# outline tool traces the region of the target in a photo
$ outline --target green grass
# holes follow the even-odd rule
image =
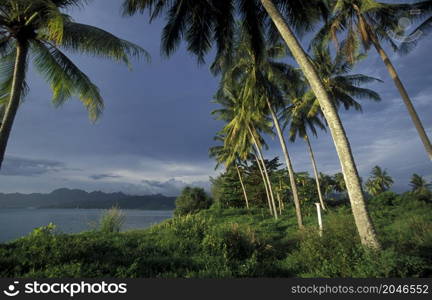
[[[370,204],[371,214],[384,247],[382,252],[374,252],[363,248],[360,244],[349,207],[334,208],[324,215],[324,237],[318,237],[314,206],[304,210],[306,229],[298,232],[293,210],[288,210],[277,221],[270,217],[266,209],[211,209],[202,211],[197,214],[171,219],[145,230],[135,230],[121,233],[92,231],[75,234],[55,234],[51,227],[37,230],[30,235],[0,246],[0,277],[147,277],[170,278],[219,278],[244,277],[430,277],[432,273],[432,205],[418,200],[409,195],[399,196],[387,193],[372,200]]]

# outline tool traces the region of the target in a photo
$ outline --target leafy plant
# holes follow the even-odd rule
[[[112,207],[112,208],[104,212],[99,222],[99,230],[104,233],[113,233],[120,232],[122,226],[123,226],[125,219],[125,214],[117,207]]]

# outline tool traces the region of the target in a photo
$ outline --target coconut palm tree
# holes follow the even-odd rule
[[[215,158],[217,163],[215,169],[218,169],[221,164],[224,164],[227,170],[232,166],[226,162],[232,161],[231,156],[235,155],[226,145],[224,141],[225,137],[222,135],[217,135],[215,138],[216,141],[224,142],[223,146],[214,146],[209,149],[209,153],[210,157]],[[247,193],[241,173],[242,173],[239,166],[240,162],[238,156],[232,163],[236,169],[240,184],[242,189],[246,204],[246,208],[249,209],[249,203]]]
[[[317,114],[310,114],[311,108],[313,104],[314,97],[313,93],[306,93],[307,86],[305,85],[299,85],[296,89],[292,89],[290,95],[290,101],[292,104],[288,106],[286,110],[290,117],[288,122],[290,127],[289,132],[291,141],[294,143],[298,135],[306,142],[310,156],[314,173],[317,190],[320,203],[323,210],[326,210],[325,204],[320,185],[320,180],[315,157],[309,137],[308,130],[315,136],[317,136],[317,132],[315,126],[318,126],[320,129],[325,130],[325,126]]]
[[[240,83],[231,81],[223,81],[220,86],[215,98],[215,102],[222,105],[222,109],[215,110],[212,114],[217,115],[217,119],[227,122],[221,133],[225,135],[225,145],[231,149],[233,153],[238,153],[241,160],[246,160],[250,153],[253,152],[263,177],[269,204],[272,213],[277,219],[277,214],[274,196],[272,186],[261,148],[265,144],[258,130],[270,131],[267,122],[263,118],[262,114],[253,110],[254,106],[244,104],[245,98],[242,98],[243,91]],[[228,158],[227,163],[230,164],[234,158],[232,156]]]
[[[224,59],[220,59],[213,65],[222,66],[222,81],[225,82],[233,81],[242,82],[242,97],[252,106],[258,106],[255,110],[260,112],[264,115],[270,115],[283,152],[289,176],[289,180],[293,197],[298,225],[301,229],[303,225],[300,202],[294,175],[295,174],[280,122],[277,116],[277,111],[285,105],[284,97],[282,88],[299,80],[299,74],[290,66],[279,61],[287,55],[286,47],[280,44],[270,45],[261,50],[261,57],[257,58],[254,53],[251,42],[253,42],[247,32],[240,27],[233,45],[233,51],[230,62],[225,62]],[[248,96],[253,101],[247,101]]]
[[[328,125],[336,148],[341,165],[343,174],[347,184],[349,197],[356,225],[363,245],[377,249],[381,248],[377,235],[367,210],[359,175],[357,169],[349,142],[336,108],[319,75],[316,69],[298,40],[290,26],[282,15],[281,12],[272,0],[260,0],[281,35],[310,85],[319,102]]]
[[[370,89],[362,88],[362,85],[377,82],[382,82],[380,79],[362,74],[352,74],[355,63],[365,58],[365,55],[357,54],[352,61],[346,57],[343,53],[339,52],[332,58],[330,48],[325,44],[316,44],[312,49],[311,59],[324,83],[324,86],[330,95],[336,108],[344,107],[346,111],[352,108],[358,111],[362,111],[362,107],[358,100],[369,100],[377,102],[381,101],[380,95],[376,92]],[[323,115],[319,102],[315,100],[308,113],[311,117],[317,114]]]
[[[363,84],[381,80],[361,74],[349,74],[353,67],[353,63],[347,60],[341,53],[337,53],[333,59],[329,47],[323,44],[318,44],[313,49],[311,59],[324,83],[326,89],[331,96],[335,106],[338,108],[342,106],[346,109],[350,109],[352,107],[357,110],[361,110],[361,104],[356,100],[364,98],[375,101],[381,101],[381,96],[372,90],[360,87]],[[307,90],[307,86],[303,83],[299,82],[296,87],[291,89],[291,104],[286,111],[291,117],[290,130],[290,138],[294,143],[297,135],[305,140],[310,154],[320,201],[322,208],[325,209],[319,182],[319,176],[313,151],[307,131],[310,130],[314,136],[318,136],[315,127],[326,129],[319,116],[323,114],[320,106],[314,94]],[[363,57],[359,55],[355,61],[359,60]]]
[[[384,192],[390,188],[393,183],[393,179],[388,175],[386,171],[382,169],[378,166],[375,166],[372,170],[370,178],[369,178],[365,184],[366,189],[371,195],[376,196]]]
[[[341,193],[346,193],[347,191],[347,189],[343,174],[341,173],[337,173],[333,175],[333,180],[335,183],[335,191]]]
[[[27,86],[25,81],[29,59],[32,55],[35,68],[46,80],[50,85],[53,92],[53,102],[57,107],[73,96],[77,96],[89,112],[90,119],[95,120],[100,114],[103,107],[103,99],[98,89],[82,71],[62,52],[61,48],[71,52],[88,54],[124,62],[129,65],[130,56],[147,56],[147,54],[141,47],[121,39],[101,29],[91,26],[74,22],[71,17],[63,12],[70,7],[83,4],[84,0],[3,0],[0,4],[0,104],[5,107],[0,130],[0,168],[3,161],[8,141],[17,111],[21,102],[27,91]]]
[[[420,195],[430,194],[430,189],[432,186],[432,184],[427,182],[427,181],[424,177],[417,174],[413,174],[410,182],[411,190],[414,193]]]
[[[338,36],[342,33],[346,33],[345,41],[339,51],[343,53],[348,59],[353,60],[362,45],[367,52],[373,45],[383,62],[398,91],[399,92],[429,157],[432,161],[432,145],[405,87],[396,69],[387,53],[382,46],[382,41],[390,43],[395,48],[397,48],[391,34],[398,25],[398,12],[404,11],[408,11],[414,7],[407,4],[387,4],[372,0],[331,0],[331,6],[333,10],[333,14],[321,31],[318,34],[317,40],[333,40],[339,49]]]
[[[162,36],[162,49],[165,54],[170,54],[176,49],[182,39],[186,40],[189,50],[200,58],[210,51],[214,42],[217,49],[217,57],[227,55],[231,52],[236,16],[240,17],[247,30],[254,40],[254,48],[258,57],[262,41],[262,35],[265,30],[264,26],[269,28],[269,35],[277,39],[281,36],[291,52],[293,57],[300,67],[316,96],[321,106],[335,145],[347,185],[354,217],[362,244],[379,250],[380,244],[366,207],[360,179],[350,145],[343,126],[336,109],[315,68],[296,36],[293,30],[310,29],[312,25],[326,16],[328,11],[324,1],[318,0],[286,0],[219,0],[197,1],[193,0],[177,1],[151,0],[125,0],[124,7],[125,14],[143,13],[149,9],[151,20],[165,13],[167,21]]]

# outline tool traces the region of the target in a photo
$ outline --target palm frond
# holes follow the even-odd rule
[[[94,56],[111,59],[118,61],[122,61],[130,67],[130,57],[137,58],[144,57],[145,59],[150,60],[150,55],[140,46],[119,38],[108,32],[93,26],[72,22],[68,22],[64,24],[63,39],[61,45],[64,48],[70,51],[78,52]]]
[[[15,49],[12,48],[0,58],[0,105],[2,106],[6,104],[9,100],[12,87],[14,71],[15,67],[16,53]],[[24,79],[21,89],[21,100],[22,102],[28,92],[28,85]]]
[[[89,112],[90,119],[94,121],[99,117],[103,109],[103,100],[98,89],[83,72],[58,49],[52,46],[36,41],[32,43],[32,49],[35,54],[34,63],[38,71],[44,76],[51,86],[53,93],[53,101],[54,105],[59,106],[73,96],[77,96]]]

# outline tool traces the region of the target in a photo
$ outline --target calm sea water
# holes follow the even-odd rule
[[[87,230],[94,229],[100,217],[105,210],[101,209],[0,209],[0,242],[6,242],[20,237],[29,233],[35,228],[47,225],[51,222],[56,225],[58,231],[66,233],[75,233]],[[126,210],[122,210],[125,215],[125,222],[122,230],[137,229],[145,228],[158,223],[164,220],[172,217],[173,211]]]

